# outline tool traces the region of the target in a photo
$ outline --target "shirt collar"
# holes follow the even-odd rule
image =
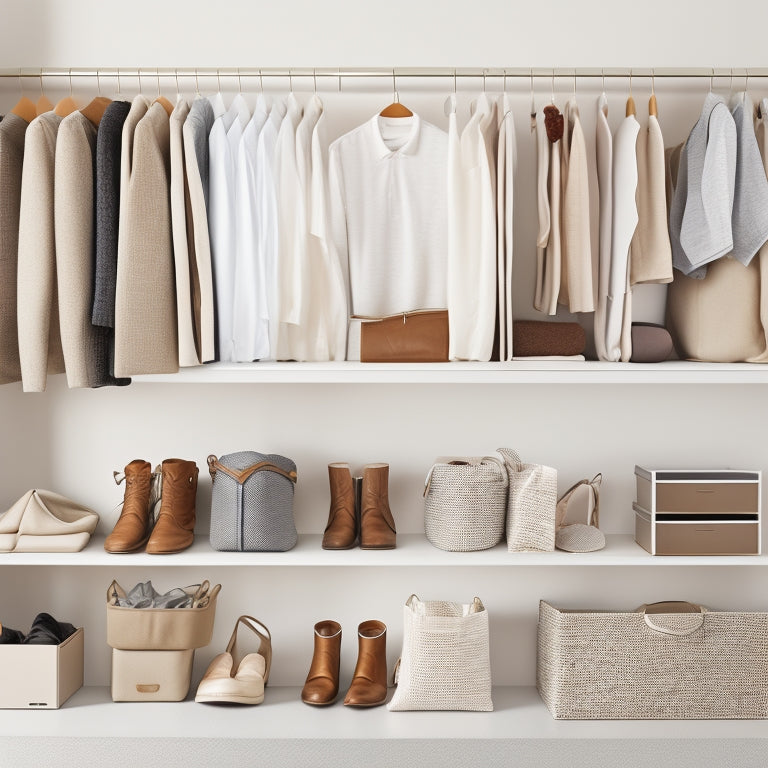
[[[370,122],[371,132],[374,144],[374,153],[378,159],[385,159],[397,155],[411,155],[417,152],[419,144],[421,121],[420,117],[414,113],[412,118],[381,118],[379,114],[374,115]],[[398,149],[390,149],[385,142],[381,133],[381,120],[405,120],[410,123],[411,129],[404,144]]]

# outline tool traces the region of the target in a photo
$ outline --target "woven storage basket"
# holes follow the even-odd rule
[[[554,468],[535,464],[523,464],[518,454],[514,451],[507,449],[498,449],[505,461],[509,478],[509,488],[507,508],[506,529],[508,551],[553,551],[555,547],[555,523],[557,499],[557,472]]]
[[[685,603],[680,605],[698,611],[655,614],[560,610],[542,600],[539,611],[537,683],[540,694],[554,719],[745,719],[768,718],[768,613],[713,612]]]
[[[425,487],[425,530],[427,538],[435,546],[446,551],[473,551],[491,548],[502,540],[504,533],[508,480],[504,464],[494,456],[481,458],[438,459],[431,469]]]
[[[488,613],[478,597],[469,604],[435,601],[422,602],[413,594],[404,607],[404,631],[402,655],[396,674],[397,689],[387,708],[393,711],[422,710],[447,710],[492,711]]]

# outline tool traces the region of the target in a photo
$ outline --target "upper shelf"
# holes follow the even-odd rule
[[[144,383],[332,383],[455,384],[459,383],[522,384],[599,384],[723,384],[768,383],[768,366],[745,363],[720,364],[684,361],[671,361],[657,364],[551,361],[526,361],[501,362],[412,363],[388,364],[349,362],[300,363],[284,362],[245,363],[233,364],[216,363],[181,369],[178,374],[160,374],[135,376],[132,381]]]
[[[322,550],[320,534],[302,534],[293,550],[285,552],[220,552],[213,550],[206,536],[196,536],[194,544],[183,552],[170,555],[149,555],[144,552],[116,555],[103,551],[104,537],[94,536],[82,553],[14,553],[0,554],[0,565],[69,566],[139,566],[143,568],[161,566],[217,567],[262,566],[316,567],[509,567],[670,566],[768,566],[768,555],[720,556],[652,556],[639,546],[630,534],[608,534],[606,548],[597,552],[578,554],[563,552],[508,552],[504,542],[489,550],[473,552],[446,552],[431,545],[423,534],[397,534],[397,548],[390,550]]]

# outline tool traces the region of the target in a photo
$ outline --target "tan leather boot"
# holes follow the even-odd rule
[[[357,525],[354,487],[349,465],[345,463],[330,463],[328,467],[331,499],[328,522],[323,536],[322,549],[332,550],[347,549],[354,547],[357,542]]]
[[[358,658],[352,681],[344,701],[344,705],[358,707],[373,707],[385,703],[387,692],[386,626],[382,621],[370,620],[360,624],[358,628]]]
[[[314,652],[309,672],[301,694],[302,701],[307,704],[321,706],[332,704],[338,695],[339,681],[340,653],[342,633],[341,625],[334,621],[327,620],[317,623],[314,628]]]
[[[147,554],[167,554],[179,552],[189,547],[194,542],[194,528],[196,520],[195,507],[198,473],[198,468],[194,462],[177,459],[168,459],[162,462],[162,501],[160,511],[146,549]]]
[[[393,549],[396,545],[396,532],[395,523],[388,503],[388,487],[389,465],[384,463],[366,465],[363,470],[361,505],[361,520],[360,549]]]
[[[154,505],[153,490],[153,473],[149,462],[137,459],[129,463],[124,470],[124,479],[126,484],[122,509],[120,516],[110,535],[105,539],[104,548],[108,553],[128,553],[141,549],[146,543],[149,537],[152,523],[152,509]],[[119,473],[115,472],[115,479],[118,485],[123,481],[117,479]]]

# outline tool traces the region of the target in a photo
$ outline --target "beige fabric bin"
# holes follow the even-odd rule
[[[768,717],[768,613],[727,612],[709,611],[685,602],[644,607],[648,612],[626,612],[562,610],[542,601],[539,608],[537,686],[546,706],[555,719],[755,719]]]
[[[173,702],[185,699],[189,690],[195,650],[169,651],[129,651],[112,649],[112,673],[111,692],[113,701],[131,702],[142,701],[160,701]]]

